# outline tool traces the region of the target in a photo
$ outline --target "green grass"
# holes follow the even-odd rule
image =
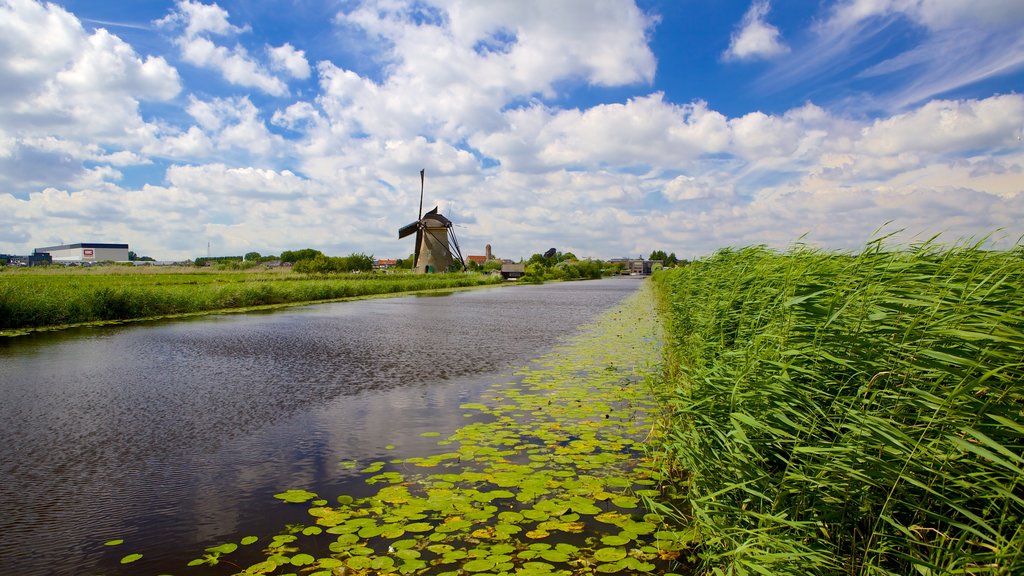
[[[652,500],[650,505],[696,527],[700,535],[699,561],[702,571],[727,574],[1023,574],[1024,566],[1024,249],[996,253],[965,245],[943,247],[928,243],[892,253],[876,242],[857,256],[801,249],[782,254],[759,248],[724,250],[704,260],[656,276],[669,328],[666,369],[658,386],[665,424],[657,455],[675,480],[665,489],[675,497]]]
[[[0,330],[16,330],[97,322],[150,318],[261,306],[320,301],[413,291],[459,288],[494,283],[501,280],[476,274],[419,275],[407,274],[364,274],[308,275],[284,271],[205,272],[190,268],[146,268],[105,267],[82,269],[6,270],[0,273]]]

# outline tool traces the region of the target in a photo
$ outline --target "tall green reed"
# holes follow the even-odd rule
[[[973,244],[943,248],[930,242],[901,251],[886,251],[878,241],[856,256],[797,248],[783,255],[761,248],[730,250],[655,277],[664,297],[671,335],[664,380],[659,387],[667,421],[660,456],[677,475],[678,500],[650,503],[699,527],[701,565],[717,573],[868,574],[1024,574],[1024,297],[1024,251],[988,252]]]

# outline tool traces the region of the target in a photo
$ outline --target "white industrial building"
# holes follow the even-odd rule
[[[49,253],[53,263],[86,263],[111,262],[129,262],[129,244],[93,243],[77,243],[73,244],[36,248],[34,254]]]

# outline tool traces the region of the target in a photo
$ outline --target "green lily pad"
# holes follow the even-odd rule
[[[289,503],[304,503],[317,497],[317,494],[304,490],[288,490],[274,495],[274,497]]]
[[[345,560],[346,565],[354,570],[364,570],[371,567],[373,560],[366,556],[354,556]]]
[[[607,546],[623,546],[627,544],[632,541],[632,539],[621,535],[606,535],[601,538],[601,542]]]
[[[609,547],[596,550],[594,554],[595,559],[601,562],[616,562],[625,558],[627,554],[625,548]]]
[[[495,562],[487,558],[482,558],[467,562],[461,567],[468,572],[482,572],[490,570],[495,567]]]
[[[563,563],[569,561],[571,557],[567,554],[556,550],[548,550],[541,552],[540,557],[545,560],[549,562]]]
[[[138,553],[135,553],[124,556],[120,561],[121,564],[127,564],[132,563],[142,558],[144,556]]]
[[[622,496],[612,499],[612,503],[616,506],[621,508],[625,508],[629,509],[637,507],[639,503],[639,499],[634,497],[626,496]]]
[[[211,547],[206,549],[206,551],[218,553],[223,554],[229,554],[233,552],[237,549],[238,545],[233,543],[226,543],[215,547]]]

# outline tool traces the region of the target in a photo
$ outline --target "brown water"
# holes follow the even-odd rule
[[[368,489],[350,463],[438,452],[436,438],[421,438],[423,431],[447,434],[466,423],[458,404],[477,400],[482,390],[499,379],[509,379],[509,370],[537,356],[639,287],[636,278],[477,290],[436,297],[407,297],[318,305],[271,312],[71,330],[0,340],[0,571],[4,574],[47,575],[188,573],[185,564],[208,547],[246,535],[274,534],[289,522],[307,522],[304,507],[282,506],[272,495],[287,489],[308,489],[328,498],[341,494],[357,496]],[[144,553],[144,561],[122,568],[117,560],[129,552]],[[118,537],[127,541],[115,549],[101,543]]]

